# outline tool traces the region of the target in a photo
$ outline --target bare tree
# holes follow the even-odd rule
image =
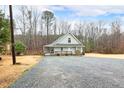
[[[31,6],[22,6],[18,7],[19,12],[19,16],[18,14],[16,20],[15,18],[17,26],[16,28],[17,28],[21,31],[21,35],[23,40],[22,39],[23,43],[25,43],[27,47],[27,49],[32,50],[30,49],[35,49],[38,45],[37,39],[38,29],[37,31],[38,25],[38,20],[40,15],[36,8],[35,8]]]
[[[121,36],[120,32],[121,28],[119,27],[121,26],[120,21],[115,21],[111,23],[111,44],[112,50],[116,52],[116,51],[114,50],[119,48],[120,38],[120,34]]]
[[[58,25],[59,33],[60,34],[64,34],[70,32],[71,32],[71,24],[67,21],[59,21],[59,27]]]
[[[27,17],[26,14],[27,16],[26,10],[27,6],[22,6],[18,7],[19,12],[19,16],[18,14],[15,20],[16,24],[16,29],[21,31],[21,35],[23,40],[21,40],[25,43],[26,43],[25,38],[26,33],[27,29],[27,19],[26,21]]]

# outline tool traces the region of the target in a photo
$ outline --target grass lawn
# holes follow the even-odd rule
[[[36,55],[32,55],[30,56],[18,56],[16,57],[17,63],[21,63],[20,64],[12,65],[12,60],[11,56],[2,56],[2,61],[0,61],[0,88],[8,87],[8,85],[9,85],[13,82],[18,78],[19,78],[20,74],[21,76],[22,74],[25,70],[27,70],[37,63],[39,62],[39,60],[43,57]]]
[[[106,58],[111,58],[120,59],[124,59],[124,54],[104,54],[92,53],[86,53],[85,56],[89,57],[93,57]]]

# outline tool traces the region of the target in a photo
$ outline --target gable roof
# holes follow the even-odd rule
[[[80,44],[82,44],[73,34],[69,33],[66,34],[60,37],[51,44],[56,44],[60,42],[62,40],[68,35],[70,35]]]
[[[59,42],[63,40],[66,36],[71,35],[78,43],[78,45],[82,45],[83,47],[83,45],[72,33],[68,33],[64,35],[59,37],[59,38],[52,43],[44,46],[54,46],[59,44]],[[62,45],[62,44],[61,43],[61,45]],[[73,43],[73,45],[74,45],[74,44]]]

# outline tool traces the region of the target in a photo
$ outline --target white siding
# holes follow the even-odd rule
[[[83,52],[83,47],[77,47],[76,50],[78,50],[82,52]]]
[[[68,35],[63,39],[58,43],[60,44],[79,44],[70,34]],[[72,39],[71,40],[71,43],[68,43],[68,38]]]
[[[61,48],[59,48],[55,47],[54,50],[55,51],[61,51]]]
[[[81,50],[81,47],[77,47],[76,51],[77,50]]]
[[[75,49],[75,47],[71,47],[69,48],[65,47],[64,46],[63,51],[72,51],[73,54],[75,54],[76,47]],[[59,52],[57,51],[61,52],[61,48],[54,48],[54,51],[56,51]]]
[[[75,53],[76,48],[70,48],[70,50],[71,50],[74,55]]]
[[[63,51],[68,51],[68,48],[63,48]]]

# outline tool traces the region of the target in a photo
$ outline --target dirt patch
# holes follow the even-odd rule
[[[124,59],[124,54],[103,54],[91,53],[86,53],[86,55],[84,56],[90,57],[94,57],[107,58],[111,58],[120,59]]]
[[[7,85],[9,85],[17,79],[23,72],[31,67],[37,63],[38,63],[41,58],[41,56],[38,56],[33,55],[29,56],[20,56],[16,57],[17,63],[16,65],[12,65],[12,60],[11,56],[2,56],[2,61],[0,61],[0,88],[7,87],[9,86]]]

